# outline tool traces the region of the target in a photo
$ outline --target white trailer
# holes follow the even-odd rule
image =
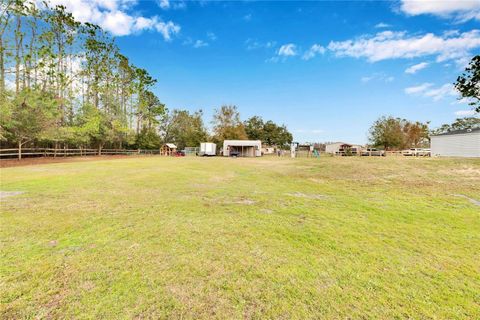
[[[201,156],[215,156],[216,154],[216,145],[215,143],[211,143],[205,142],[207,143],[200,143],[200,150],[198,155]]]

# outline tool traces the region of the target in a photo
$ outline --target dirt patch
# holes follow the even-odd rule
[[[464,195],[459,194],[455,194],[452,196],[459,197],[469,200],[472,204],[479,206],[480,206],[480,201],[469,197]]]
[[[223,203],[230,204],[235,204],[248,205],[252,205],[256,203],[255,201],[248,199],[239,199],[241,200],[237,200],[229,202],[225,202]]]
[[[269,214],[273,213],[273,211],[269,209],[261,209],[260,212],[264,214]]]
[[[286,195],[294,197],[302,198],[317,199],[324,199],[328,198],[328,196],[320,194],[305,194],[300,192],[297,192],[293,193],[286,193]]]
[[[56,247],[58,245],[58,241],[56,240],[51,240],[50,242],[49,240],[48,246],[52,247]]]
[[[0,191],[0,199],[2,199],[13,196],[19,195],[25,193],[22,191]]]
[[[147,157],[152,157],[147,155],[106,155],[104,156],[85,156],[59,157],[55,158],[49,157],[29,158],[25,158],[20,160],[16,159],[4,159],[0,160],[0,168],[26,166],[43,164],[58,163],[69,162],[90,161],[94,161],[107,160],[128,158]]]
[[[476,180],[480,178],[480,169],[472,167],[461,167],[463,168],[446,170],[441,170],[440,173],[452,176],[457,176],[455,177],[461,176],[468,179],[474,179]]]

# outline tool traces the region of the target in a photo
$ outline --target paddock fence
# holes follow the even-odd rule
[[[76,149],[64,148],[60,149],[50,148],[21,148],[21,158],[44,157],[57,157],[80,156],[88,156],[111,155],[158,155],[160,150],[128,149]],[[18,158],[19,156],[19,148],[12,148],[10,149],[0,149],[0,160]]]

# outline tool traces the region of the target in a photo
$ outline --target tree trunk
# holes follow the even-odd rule
[[[17,95],[19,93],[20,83],[20,55],[21,37],[20,32],[21,34],[21,18],[19,14],[17,17],[17,23],[15,33],[15,47],[16,45],[15,52],[15,85]]]
[[[22,153],[22,143],[20,140],[18,143],[18,160],[21,160],[22,156],[21,151]]]
[[[5,88],[5,71],[4,52],[3,35],[4,34],[0,35],[0,94],[4,92]]]

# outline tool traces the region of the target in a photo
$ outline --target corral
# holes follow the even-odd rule
[[[479,160],[399,157],[334,157],[294,159],[276,157],[244,159],[151,156],[118,159],[44,164],[1,169],[1,190],[6,192],[1,200],[0,318],[184,318],[188,319],[233,318],[417,318],[474,319],[480,316],[478,305],[480,233],[480,164]]]

